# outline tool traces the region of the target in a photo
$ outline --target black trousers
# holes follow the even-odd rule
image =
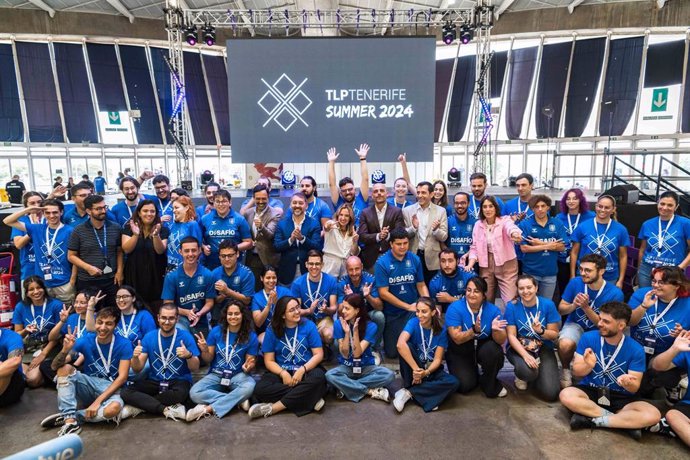
[[[473,339],[458,346],[449,339],[449,347],[446,353],[446,360],[450,373],[456,377],[460,384],[457,392],[467,393],[479,386],[486,396],[490,398],[496,398],[504,386],[496,377],[504,364],[504,356],[502,348],[492,339],[478,340],[476,351]],[[478,365],[483,369],[480,375]]]
[[[258,254],[253,253],[251,250],[246,252],[245,260],[245,264],[253,273],[255,278],[254,291],[257,292],[263,287],[260,277],[264,266]]]
[[[281,377],[270,372],[264,373],[254,390],[254,397],[260,401],[266,403],[274,403],[279,401],[289,410],[298,416],[302,416],[312,412],[316,403],[326,395],[327,391],[327,387],[325,375],[323,368],[317,367],[307,372],[302,381],[293,387],[284,384]]]
[[[424,251],[418,250],[417,254],[419,257],[422,265],[425,284],[428,286],[431,280],[438,272],[438,270],[429,270],[426,263],[425,258]]]
[[[153,414],[163,414],[165,407],[180,403],[184,403],[188,400],[191,383],[185,380],[175,380],[169,381],[168,391],[160,392],[160,382],[151,380],[144,380],[136,382],[122,389],[120,395],[125,403],[136,407]]]
[[[96,310],[98,311],[107,306],[116,306],[115,298],[118,287],[114,282],[114,275],[106,278],[102,277],[98,279],[90,280],[85,280],[77,279],[76,285],[75,287],[77,293],[87,288],[91,289],[96,293],[100,290],[106,297],[96,304]]]
[[[5,407],[10,405],[19,401],[26,387],[24,377],[18,368],[12,375],[10,382],[5,391],[0,396],[0,407]]]
[[[673,388],[677,386],[682,378],[686,371],[680,368],[675,367],[667,371],[659,372],[650,367],[644,372],[640,387],[637,394],[645,398],[651,398],[656,388]]]

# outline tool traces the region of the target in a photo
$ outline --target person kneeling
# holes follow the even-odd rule
[[[603,427],[626,429],[635,440],[642,436],[640,429],[653,425],[660,421],[661,415],[658,409],[646,402],[639,400],[635,394],[639,389],[645,366],[645,354],[641,345],[623,334],[630,320],[632,312],[629,306],[621,302],[614,301],[603,304],[599,311],[598,331],[585,332],[577,344],[573,366],[573,375],[582,379],[579,385],[563,389],[560,394],[560,402],[573,413],[570,423],[571,429]]]
[[[88,332],[77,339],[73,331],[68,327],[68,333],[64,336],[62,349],[53,361],[52,368],[57,371],[58,407],[61,413],[53,414],[40,422],[43,428],[62,426],[57,435],[61,436],[82,431],[80,424],[85,421],[93,423],[105,421],[114,421],[119,424],[121,410],[124,404],[119,394],[120,388],[126,383],[133,351],[130,341],[114,334],[120,316],[118,311],[111,307],[106,307],[99,311],[96,318],[96,332]],[[73,351],[85,356],[81,372],[70,365],[65,365],[66,357]],[[85,405],[87,409],[77,410],[79,404]]]
[[[391,370],[382,366],[376,366],[371,346],[375,342],[377,335],[377,326],[369,317],[363,298],[360,294],[350,294],[345,297],[340,309],[342,318],[334,324],[334,337],[338,344],[338,361],[340,365],[326,372],[326,380],[337,389],[338,398],[346,397],[349,401],[358,402],[366,396],[389,402],[389,393],[386,387],[392,382],[395,376]]]
[[[322,343],[316,325],[308,319],[301,317],[301,307],[296,297],[286,296],[279,299],[276,305],[270,328],[266,332],[262,347],[266,372],[256,386],[254,396],[263,403],[253,405],[249,410],[249,417],[254,418],[262,416],[267,417],[287,409],[299,416],[322,410],[327,389],[324,370],[320,365],[323,359]]]
[[[400,358],[400,370],[404,387],[396,392],[393,404],[398,412],[402,412],[405,405],[410,399],[414,399],[426,412],[436,410],[441,403],[458,389],[459,385],[457,378],[443,371],[443,359],[444,353],[448,346],[448,339],[446,329],[442,324],[434,300],[429,297],[420,297],[416,305],[416,317],[409,320],[399,338],[397,343],[397,347]]]
[[[234,300],[226,307],[222,309],[219,318],[220,324],[214,327],[206,340],[201,332],[196,336],[203,361],[211,363],[209,373],[194,385],[190,392],[190,398],[198,405],[187,412],[186,421],[194,421],[214,413],[219,419],[227,414],[239,403],[246,412],[249,408],[249,400],[254,390],[255,382],[249,374],[254,368],[259,346],[257,335],[252,329],[252,319],[249,309]]]
[[[190,332],[176,327],[178,319],[178,307],[170,302],[161,306],[158,316],[159,329],[148,332],[133,351],[132,368],[136,373],[141,372],[148,360],[150,364],[149,379],[137,381],[122,390],[122,398],[127,405],[123,413],[123,418],[138,415],[142,410],[152,414],[160,414],[175,421],[186,420],[186,411],[184,403],[188,398],[192,382],[191,372],[199,369],[199,350]]]

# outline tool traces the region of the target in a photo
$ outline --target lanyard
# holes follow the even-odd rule
[[[104,239],[102,244],[101,241],[97,233],[96,228],[92,227],[93,230],[100,248],[104,255],[106,262],[108,257],[107,252],[107,230],[105,222],[104,221],[103,230]]]
[[[529,328],[532,332],[535,335],[539,335],[534,331],[533,324],[536,321],[540,321],[539,298],[540,297],[536,297],[536,314],[531,314],[527,311],[527,307],[521,301],[523,308],[523,309],[528,320]]]
[[[166,357],[165,352],[163,349],[161,335],[161,330],[158,330],[158,345],[160,357],[162,364],[162,371],[165,372],[168,366],[171,362],[173,358],[172,357],[173,351],[178,330],[176,327],[175,329],[170,346]]]
[[[159,197],[157,199],[159,203],[159,206],[161,210],[161,215],[164,215],[170,206],[172,202],[170,199],[164,208],[162,202]]]
[[[419,325],[420,331],[422,350],[424,358],[426,362],[433,360],[433,359],[429,357],[428,352],[431,351],[433,337],[434,337],[433,329],[430,330],[430,334],[429,338],[428,345],[424,338],[424,329],[420,323]]]
[[[600,235],[599,232],[598,228],[598,224],[594,218],[594,227],[596,234],[597,248],[600,249],[602,248],[606,234],[611,226],[612,220],[613,219],[609,219],[609,221],[603,234]]]
[[[309,203],[308,205],[306,213],[309,217],[313,217],[313,215],[315,211],[317,206],[316,207],[317,200],[315,197],[313,201],[310,205]]]
[[[655,329],[657,324],[672,307],[675,302],[677,299],[677,297],[672,300],[669,303],[663,311],[659,314],[658,309],[658,297],[655,303],[655,315],[654,317],[651,321],[651,325],[652,329]]]
[[[661,221],[661,217],[659,217],[658,226],[658,252],[661,253],[663,249],[664,241],[664,235],[667,235],[675,217],[675,213],[669,221],[665,229],[662,231]]]
[[[286,345],[290,353],[290,359],[294,362],[297,353],[298,337],[298,333],[299,325],[297,325],[295,329],[295,333],[294,334],[292,344],[290,341],[288,337],[287,336],[287,331],[286,334]]]
[[[55,230],[51,241],[50,236],[50,227],[46,225],[45,239],[45,243],[47,252],[47,256],[49,259],[53,257],[53,250],[55,246],[56,239],[59,231],[65,224],[60,223],[58,227]]]
[[[115,340],[114,334],[111,338],[107,361],[104,355],[98,342],[97,337],[95,340],[96,346],[100,359],[104,366],[105,372],[106,377],[110,378],[110,369]]]
[[[567,213],[568,225],[568,234],[572,234],[577,227],[578,226],[581,215],[582,214],[578,213],[577,216],[574,226],[571,221],[571,215]]]
[[[31,304],[32,322],[37,326],[38,330],[37,332],[40,333],[43,331],[46,322],[45,313],[47,303],[47,299],[45,299],[42,308],[41,318],[40,325],[38,324],[35,311],[35,307],[34,307],[33,303]]]
[[[131,315],[128,326],[125,323],[124,315],[121,316],[122,331],[123,331],[124,338],[129,338],[129,336],[132,331],[133,327],[133,323],[135,319],[136,314],[136,311]]]
[[[518,214],[520,214],[524,211],[521,210],[521,201],[518,197],[517,206]],[[526,204],[526,207],[524,212],[527,213],[529,210],[529,204]]]
[[[311,281],[307,275],[306,281],[308,293],[308,297],[311,303],[310,306],[311,307],[313,303],[317,300],[320,294],[320,290],[322,285],[323,277],[323,273],[321,273],[321,274],[315,294],[312,293],[311,285]]]
[[[349,339],[350,347],[350,358],[354,359],[354,342],[353,337],[354,331],[354,327],[350,326],[349,325],[350,331]]]
[[[603,292],[607,283],[606,280],[603,280],[602,285],[594,299],[589,302],[591,307],[594,308],[595,305],[594,305],[596,301]],[[586,284],[584,286],[584,294],[589,296],[588,292],[588,288]]]
[[[225,347],[224,354],[227,365],[231,366],[232,360],[236,354],[235,352],[237,344],[237,338],[236,336],[235,342],[232,347],[232,348],[228,354],[229,346],[229,338],[230,330],[226,331]]]
[[[76,337],[79,338],[82,336],[86,327],[86,323],[85,321],[83,328],[81,325],[81,317],[79,316],[78,315],[77,322]]]
[[[477,316],[476,318],[474,314],[468,303],[466,301],[466,307],[472,319],[472,324],[470,327],[472,328],[476,322]],[[482,305],[479,310],[478,314],[477,314],[480,319],[482,314],[483,308],[483,302]],[[484,328],[482,326],[482,332]],[[480,333],[481,335],[481,330]]]
[[[599,352],[599,358],[603,373],[606,373],[608,369],[615,360],[617,356],[622,348],[626,336],[622,336],[621,339],[614,352],[611,356],[607,364],[604,357],[603,349],[604,347],[604,339],[602,336],[600,339],[600,344],[601,344]]]
[[[125,200],[125,207],[129,213],[130,219],[133,217],[132,207],[129,206]],[[133,207],[135,210],[138,205],[139,201],[140,200],[137,200],[137,202]]]
[[[474,196],[472,196],[473,214],[476,220],[479,216],[479,209],[477,206],[477,201]]]

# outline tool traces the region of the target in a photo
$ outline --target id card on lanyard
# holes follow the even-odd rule
[[[609,218],[609,221],[605,229],[603,234],[599,234],[598,224],[595,218],[593,221],[596,234],[597,252],[599,254],[603,247],[605,242],[606,235],[611,225],[613,220]]]
[[[650,328],[647,334],[643,339],[643,347],[646,354],[654,356],[656,349],[656,345],[657,339],[655,335],[658,323],[673,306],[677,298],[677,297],[670,301],[663,311],[659,314],[658,297],[655,302],[654,311],[655,309],[654,317],[649,319]]]
[[[620,341],[607,363],[604,356],[604,347],[605,341],[603,337],[600,337],[600,349],[597,357],[602,369],[602,378],[604,378],[612,364],[614,363],[615,359],[621,350],[625,340],[625,336],[622,336]],[[610,399],[610,389],[606,386],[600,386],[598,389],[598,395],[597,403],[603,406],[610,406],[611,402]]]
[[[424,329],[420,322],[419,326],[420,330],[420,337],[422,349],[424,365],[424,369],[428,369],[433,361],[433,357],[430,357],[429,354],[432,350],[432,343],[434,335],[433,329],[430,329],[429,339],[428,344],[425,339]]]
[[[108,255],[107,240],[107,226],[104,221],[103,228],[103,243],[98,235],[98,233],[94,227],[92,227],[95,236],[104,258],[104,267],[102,273],[105,275],[112,273],[112,269],[109,265]]]
[[[162,343],[162,339],[161,330],[158,330],[158,344],[159,356],[162,364],[161,369],[161,377],[164,378],[167,371],[170,365],[174,358],[173,353],[175,347],[175,343],[178,331],[175,327],[172,339],[166,355],[166,350],[164,350]]]
[[[110,374],[111,370],[112,356],[114,347],[115,339],[116,341],[114,334],[111,338],[107,360],[106,359],[102,351],[97,338],[94,339],[101,363],[103,364],[104,373],[107,380],[113,381],[113,378]]]
[[[295,328],[295,330],[292,342],[289,341],[291,340],[287,337],[287,333],[285,333],[286,345],[289,351],[289,359],[292,363],[293,371],[298,367],[296,361],[297,355],[298,337],[299,323]]]
[[[675,213],[668,222],[665,229],[662,230],[661,218],[659,216],[658,227],[658,243],[656,246],[657,252],[657,256],[660,257],[664,249],[664,242],[667,235],[675,217]]]
[[[230,349],[229,343],[229,339],[230,331],[226,331],[225,345],[225,349],[223,350],[225,362],[227,367],[232,367],[232,360],[236,355],[237,337],[235,338],[235,342]],[[233,370],[228,368],[222,370],[222,376],[220,384],[223,386],[228,387],[232,384],[230,381],[234,373]]]

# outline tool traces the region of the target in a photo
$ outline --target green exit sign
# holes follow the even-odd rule
[[[663,112],[667,111],[668,107],[668,88],[658,88],[653,90],[652,105],[651,112]]]

